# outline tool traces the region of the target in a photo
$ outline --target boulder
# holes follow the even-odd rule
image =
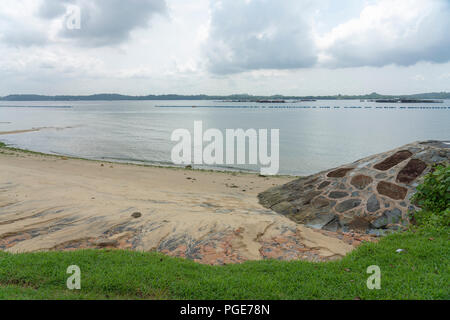
[[[368,200],[367,203],[366,207],[368,212],[370,212],[370,213],[378,211],[380,208],[380,204],[378,200],[376,195],[374,194],[372,194]]]
[[[427,165],[424,161],[417,159],[413,159],[408,162],[408,164],[398,173],[397,178],[397,182],[404,183],[408,184],[415,180],[427,167]]]
[[[331,193],[330,191],[329,198],[334,199],[338,199],[346,197],[349,195],[347,192],[339,191],[332,191]]]
[[[377,186],[377,190],[379,194],[384,195],[392,199],[397,200],[403,200],[406,196],[408,189],[404,187],[388,182],[384,181],[380,181]]]
[[[403,150],[397,152],[391,156],[387,158],[381,162],[375,165],[374,168],[378,170],[384,171],[388,170],[397,165],[403,161],[411,157],[413,153],[407,150]]]
[[[355,208],[359,206],[360,205],[362,201],[361,199],[355,199],[357,198],[353,199],[346,200],[340,203],[336,206],[336,210],[338,213],[342,213]]]
[[[331,178],[340,178],[345,177],[348,172],[354,169],[352,168],[340,168],[335,170],[334,170],[328,173],[327,176]]]
[[[361,190],[365,189],[367,186],[371,184],[373,180],[371,177],[364,175],[355,175],[351,180],[351,184],[358,189]]]

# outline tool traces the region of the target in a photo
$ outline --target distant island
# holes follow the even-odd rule
[[[184,95],[172,94],[156,95],[136,96],[116,94],[71,95],[58,95],[54,96],[30,94],[14,94],[3,97],[0,97],[0,101],[101,101],[140,100],[215,100],[239,102],[267,102],[292,100],[303,101],[326,100],[385,100],[389,101],[439,99],[450,99],[450,92],[440,92],[426,93],[407,95],[382,95],[374,92],[374,93],[363,95],[347,95],[313,96],[285,96],[281,95],[263,96],[259,96],[244,94],[236,94],[223,96],[207,95]]]

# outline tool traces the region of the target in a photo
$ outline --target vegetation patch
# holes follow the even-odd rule
[[[424,182],[418,186],[417,191],[412,200],[423,209],[419,212],[414,214],[413,218],[418,225],[433,229],[444,230],[450,226],[450,166],[437,166],[431,173],[426,176]]]

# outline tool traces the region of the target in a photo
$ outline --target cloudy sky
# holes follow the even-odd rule
[[[87,94],[109,92],[138,95],[171,93],[186,94],[229,94],[234,93],[304,95],[381,93],[392,94],[438,91],[450,91],[450,0],[186,0],[0,0],[0,95],[15,93],[64,94]]]

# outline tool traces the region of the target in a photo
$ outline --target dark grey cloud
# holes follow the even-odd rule
[[[126,41],[133,30],[140,27],[144,28],[148,26],[152,17],[157,14],[164,14],[167,9],[165,0],[67,0],[45,0],[39,11],[40,16],[44,18],[51,19],[66,16],[68,5],[80,7],[80,29],[69,29],[64,25],[59,35],[64,38],[74,40],[79,44],[85,46],[101,46],[114,45]]]
[[[286,0],[282,1],[254,0],[239,0],[227,1],[211,0],[211,28],[206,50],[209,63],[209,71],[218,74],[236,73],[250,70],[267,69],[289,69],[305,67],[309,67],[315,64],[317,60],[317,52],[312,36],[310,27],[307,20],[313,1]]]

